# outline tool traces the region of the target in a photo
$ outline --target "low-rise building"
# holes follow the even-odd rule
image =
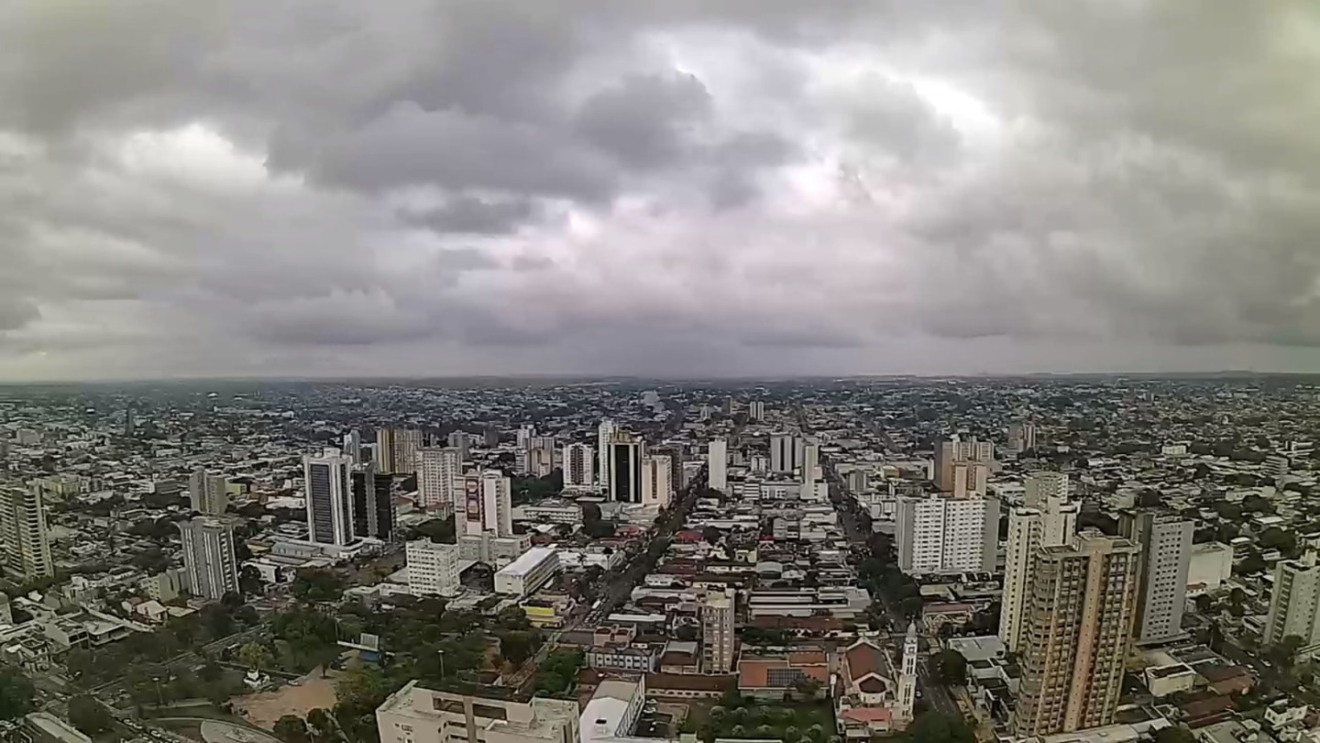
[[[482,743],[568,743],[579,740],[579,712],[577,702],[536,697],[526,702],[481,697],[430,690],[418,686],[414,680],[389,697],[375,712],[380,743],[453,743],[459,741]]]
[[[523,596],[530,595],[556,575],[561,569],[556,548],[551,547],[532,547],[516,560],[497,571],[494,578],[494,589],[496,593]]]

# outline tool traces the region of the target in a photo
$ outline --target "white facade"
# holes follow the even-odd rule
[[[602,420],[598,428],[598,437],[596,450],[598,458],[598,465],[596,471],[596,483],[607,489],[611,480],[611,474],[609,445],[617,429],[615,422],[608,418]]]
[[[308,455],[304,457],[304,481],[309,542],[342,546],[354,541],[354,526],[352,521],[351,492],[351,475],[352,459],[336,449],[328,448],[319,456]]]
[[[406,546],[406,562],[409,590],[411,594],[418,596],[453,596],[461,591],[459,567],[459,545],[435,543],[428,540],[410,541]]]
[[[1217,542],[1194,544],[1191,549],[1187,581],[1189,589],[1195,588],[1198,592],[1211,592],[1217,590],[1222,584],[1230,579],[1232,574],[1233,551],[1230,546]]]
[[[1280,561],[1275,568],[1275,579],[1272,591],[1269,614],[1263,633],[1263,644],[1267,646],[1280,642],[1287,636],[1299,636],[1304,647],[1320,643],[1320,623],[1317,619],[1320,612],[1320,571],[1315,552],[1308,552],[1299,560]]]
[[[701,613],[703,632],[704,671],[708,674],[722,674],[731,672],[735,661],[734,653],[735,641],[735,593],[733,589],[725,589],[723,593],[715,592],[708,593]]]
[[[721,437],[709,441],[707,462],[708,466],[708,487],[723,493],[727,491],[728,485],[727,477],[728,463],[727,441]]]
[[[798,443],[796,437],[790,433],[777,432],[770,435],[770,469],[772,473],[786,474],[794,472],[798,465]]]
[[[1026,481],[1024,507],[1015,509],[1009,514],[1009,529],[1005,563],[1004,591],[1002,598],[999,637],[1010,650],[1017,651],[1021,642],[1026,605],[1037,554],[1042,547],[1070,544],[1075,533],[1080,504],[1066,500],[1069,490],[1068,475],[1060,473],[1042,472],[1031,475]]]
[[[576,700],[559,700],[536,697],[528,703],[429,690],[418,686],[414,680],[389,697],[375,712],[380,743],[456,743],[463,741],[474,743],[576,743],[579,739],[579,706]]]
[[[671,479],[671,457],[667,455],[649,455],[642,458],[642,497],[641,501],[643,505],[667,508],[671,503],[674,491]]]
[[[476,535],[489,531],[501,537],[507,537],[513,534],[512,522],[511,481],[500,470],[486,470],[479,476],[465,476],[465,506],[464,510],[465,534]]]
[[[1186,601],[1190,554],[1193,540],[1193,523],[1176,516],[1144,511],[1124,515],[1120,522],[1121,533],[1140,546],[1136,621],[1133,630],[1136,639],[1144,643],[1167,641],[1184,635],[1181,623]]]
[[[805,482],[811,482],[821,478],[821,473],[819,462],[819,443],[812,439],[806,441],[802,444],[801,479]]]
[[[897,524],[899,567],[910,575],[993,572],[995,568],[999,510],[998,500],[983,498],[955,498],[936,496],[927,498],[901,498],[898,503]]]
[[[594,451],[591,446],[583,444],[568,444],[563,447],[562,456],[562,467],[565,488],[590,488],[594,483]]]
[[[190,475],[189,486],[190,506],[192,510],[205,515],[221,515],[225,513],[228,504],[227,481],[223,475],[212,475],[204,468],[198,468]]]
[[[460,448],[422,448],[417,453],[417,480],[419,505],[426,509],[436,509],[446,514],[454,511],[463,482],[463,454]]]
[[[494,577],[494,593],[526,597],[532,594],[562,570],[556,549],[552,546],[547,547],[534,547],[528,550],[516,560],[497,571]]]
[[[748,419],[751,421],[763,421],[765,417],[765,401],[749,401],[748,408]]]

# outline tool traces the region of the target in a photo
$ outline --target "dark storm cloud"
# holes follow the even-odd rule
[[[1320,62],[1320,23],[1303,3],[1189,5],[1169,2],[803,3],[792,0],[566,0],[554,3],[452,0],[229,2],[22,0],[0,4],[0,324],[5,339],[0,375],[75,375],[88,366],[149,375],[154,352],[196,343],[172,373],[221,373],[241,357],[275,368],[360,369],[364,344],[420,367],[528,365],[618,372],[692,368],[733,373],[835,364],[860,368],[892,356],[893,343],[950,363],[984,363],[937,349],[944,341],[988,357],[983,365],[1057,363],[1064,344],[1089,343],[1116,357],[1234,365],[1236,349],[1320,346],[1320,143],[1304,124],[1320,118],[1320,96],[1311,80]],[[1225,360],[1172,346],[1224,349]]]

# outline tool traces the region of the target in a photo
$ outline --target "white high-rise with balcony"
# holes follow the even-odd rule
[[[417,477],[419,505],[428,510],[436,510],[444,514],[452,513],[459,498],[463,475],[463,454],[461,448],[421,448],[417,454]]]
[[[727,443],[724,438],[718,438],[710,441],[708,447],[708,486],[712,489],[722,492],[727,492],[728,485],[727,478],[727,470],[728,460]]]
[[[1068,475],[1060,473],[1042,472],[1031,475],[1026,482],[1024,506],[1010,511],[999,634],[1006,647],[1016,652],[1022,646],[1025,609],[1036,559],[1041,548],[1070,544],[1075,533],[1080,504],[1068,502]]]
[[[565,488],[582,489],[593,487],[594,482],[594,451],[591,446],[581,443],[564,445],[562,453],[562,469]]]
[[[998,500],[981,497],[954,498],[945,494],[922,498],[899,498],[897,506],[897,545],[899,568],[912,575],[978,573],[994,572],[996,562],[999,510]]]

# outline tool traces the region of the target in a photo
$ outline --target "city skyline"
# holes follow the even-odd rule
[[[1300,3],[1184,8],[1171,3],[961,4],[951,13],[916,3],[658,2],[455,2],[320,3],[312,20],[296,5],[237,0],[200,7],[150,0],[119,8],[20,0],[0,15],[0,130],[0,380],[512,374],[818,375],[1072,371],[1320,370],[1317,258],[1307,236],[1320,229],[1320,147],[1296,125],[1317,113],[1303,81],[1320,60],[1316,18]]]

